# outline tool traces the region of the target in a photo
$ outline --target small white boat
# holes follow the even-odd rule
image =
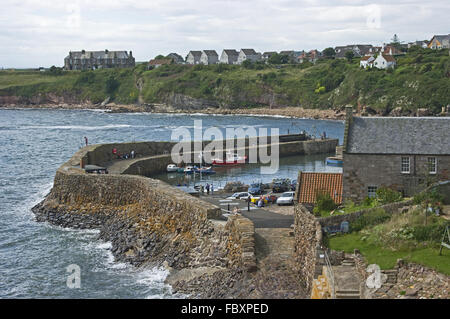
[[[186,166],[184,170],[184,173],[187,174],[193,174],[195,172],[195,168],[192,166]]]
[[[175,164],[169,164],[167,167],[167,172],[177,172],[178,168]]]

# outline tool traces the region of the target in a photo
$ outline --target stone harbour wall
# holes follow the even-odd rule
[[[318,263],[317,257],[318,251],[321,247],[322,241],[322,232],[321,227],[314,215],[309,212],[302,204],[295,204],[294,211],[294,238],[295,242],[294,251],[295,269],[297,273],[298,280],[302,281],[309,294],[311,290],[317,263]]]

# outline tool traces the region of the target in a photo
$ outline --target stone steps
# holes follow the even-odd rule
[[[335,295],[336,299],[360,299],[360,292],[356,290],[346,290],[342,291],[342,290],[340,291],[336,291]]]

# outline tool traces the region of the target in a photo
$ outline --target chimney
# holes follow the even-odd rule
[[[346,118],[346,123],[348,120],[349,124],[352,120],[353,116],[353,107],[351,105],[347,105],[345,108]]]
[[[130,51],[129,54],[130,57],[132,57],[132,51]]]

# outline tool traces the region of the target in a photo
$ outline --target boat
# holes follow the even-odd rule
[[[219,166],[237,165],[241,164],[245,164],[246,160],[247,160],[247,156],[239,156],[238,154],[234,153],[235,154],[228,153],[226,154],[226,158],[225,160],[218,158],[212,160],[212,165]]]
[[[174,164],[169,164],[167,167],[167,172],[176,172],[178,171],[178,167]]]
[[[203,174],[207,175],[214,174],[217,172],[213,170],[211,166],[208,167],[203,167],[195,169],[195,173]]]
[[[344,167],[343,166],[343,159],[340,157],[327,157],[326,160],[326,164],[330,166]]]
[[[184,169],[184,173],[187,174],[193,174],[195,172],[195,168],[192,166],[186,166]]]

